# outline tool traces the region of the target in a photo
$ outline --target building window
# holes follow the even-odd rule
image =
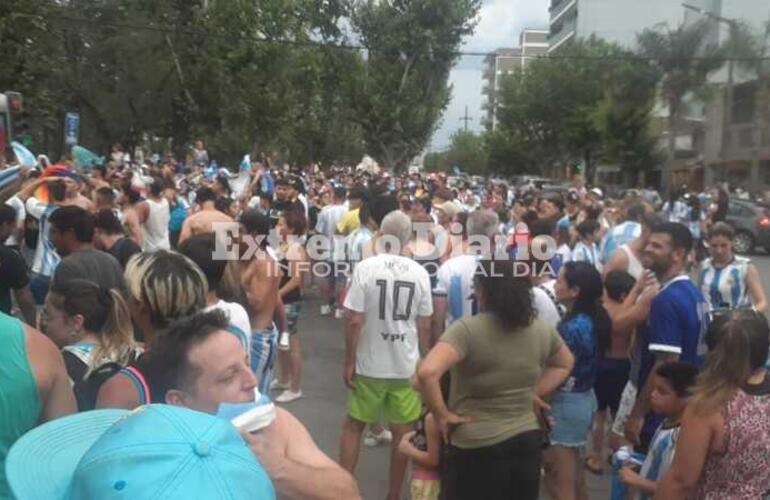
[[[733,93],[733,100],[731,122],[735,124],[744,123],[749,123],[753,122],[754,118],[755,86],[751,85],[739,85],[734,88]]]

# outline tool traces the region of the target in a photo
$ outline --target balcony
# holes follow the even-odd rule
[[[760,131],[754,123],[747,124],[731,125],[723,134],[723,142],[722,147],[725,153],[728,157],[743,158],[750,158],[753,153],[758,150],[767,152],[770,151],[770,127]]]
[[[560,23],[560,29],[555,29],[552,25],[552,30],[549,36],[549,52],[550,52],[556,49],[563,43],[575,35],[577,21],[575,17],[562,23]]]
[[[572,10],[576,8],[577,4],[576,0],[561,0],[560,2],[552,4],[550,8],[550,24],[552,25],[560,20],[563,16],[567,14],[567,11]]]

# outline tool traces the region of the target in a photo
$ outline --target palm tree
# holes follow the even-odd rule
[[[681,25],[673,30],[664,25],[651,29],[647,29],[637,35],[638,51],[642,57],[648,58],[661,75],[661,94],[669,109],[668,124],[668,147],[670,155],[670,161],[674,162],[674,157],[678,124],[681,118],[684,98],[688,94],[702,89],[710,73],[720,68],[724,62],[722,58],[723,50],[714,44],[707,43],[707,38],[713,25],[708,21],[704,20],[690,25]],[[669,180],[664,176],[664,186]]]

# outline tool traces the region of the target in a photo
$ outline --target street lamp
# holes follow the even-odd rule
[[[723,127],[720,154],[721,152],[722,161],[726,163],[725,144],[724,136],[728,129],[731,121],[729,117],[732,112],[734,79],[734,62],[731,53],[728,62],[728,79],[727,83],[725,109],[723,113]],[[736,35],[738,27],[738,20],[726,18],[693,5],[682,3],[681,5],[685,8],[707,17],[717,22],[726,24],[729,28],[731,38]]]

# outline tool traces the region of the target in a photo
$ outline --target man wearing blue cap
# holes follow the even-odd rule
[[[137,408],[133,411],[112,409],[90,411],[59,419],[38,427],[25,435],[16,443],[9,454],[6,466],[8,481],[13,498],[20,500],[35,499],[58,500],[122,498],[163,500],[190,499],[223,500],[272,500],[276,498],[275,490],[268,476],[234,426],[226,420],[184,408],[156,404]]]
[[[166,403],[216,415],[222,403],[254,403],[258,395],[256,379],[250,368],[248,360],[236,336],[227,331],[227,321],[220,311],[198,314],[178,324],[165,335],[157,338],[152,350],[147,355],[147,372],[151,391]],[[277,407],[274,422],[255,433],[242,432],[244,437],[275,485],[280,498],[315,498],[346,499],[359,498],[358,488],[353,478],[319,449],[302,423],[285,410]]]

